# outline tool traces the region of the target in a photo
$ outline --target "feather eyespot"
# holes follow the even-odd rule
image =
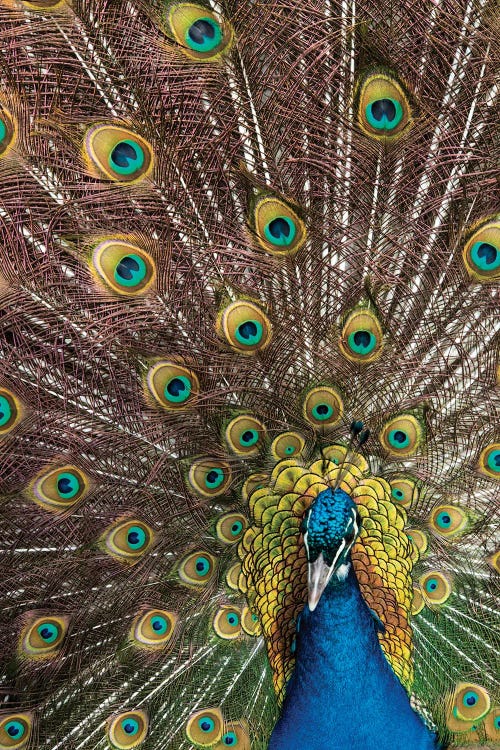
[[[44,471],[36,477],[32,484],[33,498],[37,504],[47,510],[54,512],[63,511],[73,506],[87,494],[90,484],[84,472],[72,465],[63,465],[49,471]]]
[[[482,283],[496,281],[500,280],[500,222],[498,218],[495,220],[489,220],[484,223],[470,236],[465,245],[463,251],[463,262],[470,276],[475,280]]]
[[[29,7],[34,10],[47,10],[52,9],[59,5],[63,4],[64,0],[22,0],[24,5]]]
[[[277,460],[288,458],[294,458],[301,455],[305,447],[306,443],[305,438],[299,433],[290,431],[278,435],[273,441],[271,445],[271,455]]]
[[[92,257],[92,266],[99,276],[112,291],[119,295],[131,297],[141,295],[149,289],[156,279],[156,269],[154,261],[150,255],[139,247],[124,241],[112,239],[107,239],[97,245],[94,250]]]
[[[33,723],[33,719],[31,713],[14,713],[6,714],[4,713],[0,715],[0,750],[15,750],[24,746],[28,743],[31,735]]]
[[[171,640],[174,634],[177,621],[177,614],[166,610],[152,609],[142,613],[136,619],[132,627],[130,635],[133,643],[138,647],[153,650],[163,649]]]
[[[235,544],[241,539],[248,525],[247,519],[241,513],[227,513],[219,518],[216,525],[216,531],[218,540],[226,544]]]
[[[382,353],[384,342],[382,329],[379,320],[374,312],[366,308],[360,307],[350,313],[343,324],[339,343],[339,347],[343,355],[351,361],[361,364],[369,363],[378,359]]]
[[[228,748],[238,748],[238,750],[250,750],[250,743],[247,722],[241,720],[237,722],[225,722],[224,727],[224,732],[220,741],[214,748],[214,750],[225,750]]]
[[[111,745],[119,750],[128,750],[141,744],[147,736],[149,720],[147,714],[141,710],[132,710],[111,716],[108,720],[106,731],[108,739]]]
[[[231,590],[239,591],[239,578],[242,570],[241,563],[238,562],[229,567],[226,573],[226,578],[225,576],[226,583]]]
[[[84,153],[92,173],[99,177],[122,183],[135,183],[145,178],[152,170],[154,163],[154,158],[151,146],[144,138],[123,127],[99,124],[92,127],[87,131],[84,143]]]
[[[459,682],[450,700],[447,718],[447,726],[452,731],[466,731],[472,728],[473,724],[484,717],[489,712],[491,705],[491,700],[488,691],[481,686],[473,683]]]
[[[241,613],[239,609],[231,606],[222,606],[217,612],[213,621],[213,627],[217,635],[221,638],[227,640],[233,640],[240,637],[242,628],[241,621]]]
[[[181,563],[178,572],[180,579],[185,583],[195,586],[205,586],[212,578],[216,569],[216,562],[214,556],[207,552],[201,550],[190,553]]]
[[[257,454],[261,449],[266,436],[266,428],[260,421],[250,415],[239,415],[230,421],[225,430],[224,436],[228,446],[233,452],[242,456],[252,456]]]
[[[265,486],[269,480],[269,475],[265,474],[261,474],[253,474],[248,477],[242,487],[241,492],[242,499],[247,503],[249,499],[254,490],[259,489]]]
[[[188,478],[189,484],[196,493],[204,497],[216,497],[225,494],[230,487],[232,480],[232,475],[230,467],[228,463],[215,459],[207,458],[195,461],[192,465],[189,471]]]
[[[0,157],[5,156],[14,144],[16,139],[17,131],[17,127],[15,121],[9,111],[4,106],[0,104]]]
[[[484,727],[487,737],[493,741],[500,742],[500,707],[497,706],[492,709],[485,719],[484,723]]]
[[[421,592],[420,588],[413,586],[413,593],[411,609],[411,614],[414,616],[420,613],[424,609],[425,605],[425,601]]]
[[[101,538],[100,542],[104,551],[116,559],[129,564],[134,564],[145,555],[152,545],[154,540],[154,535],[152,529],[146,524],[139,520],[132,520],[128,519],[117,522],[110,527]]]
[[[412,558],[415,563],[427,552],[428,546],[428,538],[426,534],[419,529],[409,528],[405,530],[408,537],[412,543],[413,551],[411,555]]]
[[[467,531],[469,527],[469,516],[463,509],[452,505],[441,505],[433,510],[429,519],[430,526],[434,533],[441,537],[451,539],[461,535]]]
[[[332,387],[322,386],[314,388],[308,392],[304,401],[303,408],[303,414],[306,420],[315,427],[320,428],[329,428],[333,427],[339,423],[343,414],[343,401],[338,391]]]
[[[390,480],[391,492],[391,498],[393,502],[405,508],[408,508],[418,500],[419,492],[416,481],[408,477],[400,476],[395,476]]]
[[[22,408],[16,396],[9,390],[5,388],[0,388],[0,436],[1,436],[11,431],[18,423],[22,417]]]
[[[258,636],[261,632],[261,628],[258,616],[251,611],[247,605],[242,609],[241,616],[241,620],[242,628],[246,634],[252,636]]]
[[[200,387],[198,378],[194,372],[181,364],[173,361],[158,361],[148,371],[146,378],[147,391],[154,399],[155,403],[167,410],[174,411],[180,411],[192,406],[196,401],[199,393]]]
[[[246,300],[237,300],[225,308],[219,316],[217,327],[219,334],[240,354],[251,355],[266,348],[271,341],[272,331],[271,324],[267,316],[257,304]]]
[[[378,140],[394,141],[412,124],[412,113],[408,97],[403,87],[393,75],[379,72],[367,75],[359,82],[356,97],[357,122],[361,130],[367,135]]]
[[[233,31],[231,25],[224,19],[217,15],[208,8],[194,3],[172,3],[167,12],[167,22],[170,33],[182,50],[190,59],[202,62],[208,62],[216,60],[229,52],[233,41]]]
[[[69,618],[60,616],[41,616],[30,620],[23,629],[20,636],[20,652],[22,656],[32,659],[40,659],[53,658],[60,648],[62,644],[68,628]]]
[[[224,724],[221,711],[217,708],[208,708],[191,714],[186,725],[186,734],[190,742],[201,747],[210,747],[219,741],[222,737]]]
[[[500,479],[500,443],[492,443],[482,450],[479,460],[479,470],[485,475],[496,479]]]
[[[278,256],[293,256],[304,244],[306,240],[306,228],[302,220],[289,204],[277,197],[270,195],[259,196],[254,204],[251,219],[252,228],[259,244],[265,251]]]
[[[416,418],[413,414],[401,414],[388,421],[379,434],[379,440],[384,449],[391,455],[395,457],[407,457],[416,453],[422,444],[424,439],[424,427],[420,420]]]
[[[419,582],[422,594],[427,604],[431,605],[442,605],[448,600],[452,592],[452,584],[450,578],[446,575],[437,571],[431,571],[420,577]]]
[[[487,561],[490,566],[497,572],[500,573],[500,550],[497,550],[497,551],[488,557]]]

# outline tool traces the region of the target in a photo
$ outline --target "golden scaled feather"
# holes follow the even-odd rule
[[[318,491],[339,482],[356,500],[364,525],[352,559],[366,602],[385,626],[380,645],[416,707],[450,747],[500,743],[498,673],[500,281],[500,212],[498,200],[498,7],[489,0],[233,0],[185,2],[129,0],[0,0],[0,237],[1,653],[0,748],[183,750],[192,747],[265,749],[293,663],[294,634],[306,592],[301,518]],[[362,449],[349,448],[350,425],[358,419],[372,432]]]

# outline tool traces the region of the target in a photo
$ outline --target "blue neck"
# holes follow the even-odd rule
[[[378,639],[375,620],[362,597],[356,577],[351,567],[347,579],[340,583],[334,575],[313,613],[306,605],[301,617],[297,641],[295,670],[289,682],[281,716],[273,732],[268,750],[400,750],[436,750],[437,745],[434,737],[411,707],[406,693],[382,652]]]

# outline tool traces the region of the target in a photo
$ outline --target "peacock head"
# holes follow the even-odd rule
[[[323,592],[335,573],[338,580],[342,580],[347,576],[350,550],[361,528],[361,519],[355,503],[344,490],[329,488],[318,494],[305,516],[301,526],[308,562],[309,610],[314,611]]]

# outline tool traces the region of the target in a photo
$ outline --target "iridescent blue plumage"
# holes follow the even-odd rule
[[[305,521],[304,534],[310,569],[309,581],[311,609],[307,604],[301,616],[296,639],[296,666],[288,686],[281,716],[272,734],[269,750],[409,750],[435,750],[438,746],[434,737],[411,707],[408,696],[382,652],[376,630],[380,627],[364,600],[350,562],[350,549],[360,528],[355,504],[345,491],[328,489],[318,495]],[[322,591],[317,591],[318,579],[326,583]],[[318,558],[323,564],[323,573],[317,572]]]

